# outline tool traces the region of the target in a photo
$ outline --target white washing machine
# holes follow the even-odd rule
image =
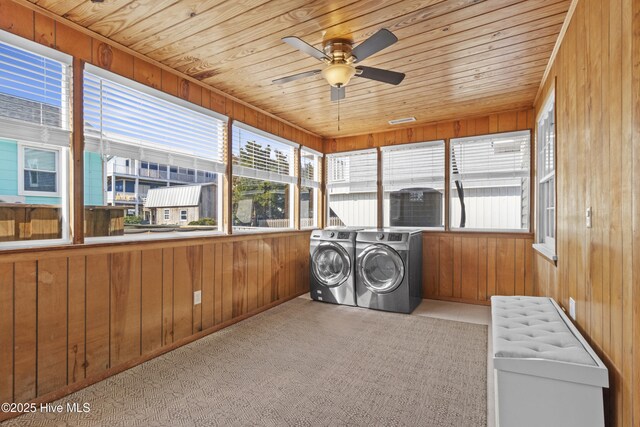
[[[355,244],[356,234],[359,229],[351,228],[329,228],[322,230],[314,230],[311,235],[310,244],[310,294],[313,300],[356,306],[355,287]]]
[[[362,230],[357,233],[356,244],[356,297],[358,306],[394,312],[409,313],[413,311],[422,300],[422,234],[420,230],[389,229]]]

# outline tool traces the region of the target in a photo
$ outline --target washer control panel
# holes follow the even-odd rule
[[[388,237],[388,241],[393,242],[398,242],[402,241],[402,235],[398,233],[389,233]]]

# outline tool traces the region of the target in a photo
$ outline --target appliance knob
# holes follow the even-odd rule
[[[377,235],[377,240],[382,240],[384,239],[384,235],[385,234],[381,233]]]
[[[335,233],[334,232],[330,232],[329,235],[329,237],[333,238],[335,235]]]

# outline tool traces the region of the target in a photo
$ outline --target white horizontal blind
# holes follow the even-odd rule
[[[232,141],[233,175],[275,182],[295,184],[297,180],[293,175],[293,168],[294,148],[298,145],[261,131],[255,130],[241,123],[234,123],[232,130]]]
[[[84,71],[84,107],[86,150],[121,157],[173,165],[188,168],[202,169],[217,172],[224,172],[223,147],[225,128],[225,121],[207,114],[186,107],[152,94],[152,88],[144,92],[100,76]]]
[[[431,188],[442,191],[444,187],[445,163],[445,145],[443,140],[430,142],[386,147],[382,148],[383,170],[383,183],[384,191],[394,191],[412,188]]]
[[[528,206],[530,179],[530,131],[524,131],[455,139],[451,139],[450,159],[452,227],[459,227],[461,208],[455,183],[459,181],[463,188],[466,211],[466,228],[477,229],[528,229]]]
[[[300,163],[301,185],[305,187],[320,188],[319,165],[321,157],[318,153],[302,148],[300,155]]]
[[[2,119],[3,136],[65,146],[69,146],[69,80],[70,72],[68,64],[5,42],[0,42],[0,115]]]
[[[358,193],[377,191],[377,153],[375,149],[373,150],[365,150],[343,153],[331,154],[327,156],[328,169],[327,170],[327,187],[330,193]]]

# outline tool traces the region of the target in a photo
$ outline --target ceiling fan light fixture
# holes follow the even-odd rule
[[[331,86],[339,88],[347,85],[352,77],[356,74],[356,69],[352,65],[341,63],[335,63],[331,64],[321,71],[322,76]]]

